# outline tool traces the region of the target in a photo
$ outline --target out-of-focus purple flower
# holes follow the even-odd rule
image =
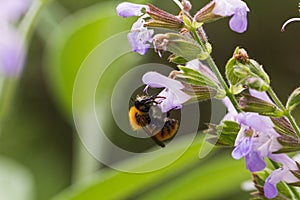
[[[125,18],[133,16],[140,16],[144,14],[141,12],[143,8],[148,9],[148,7],[147,5],[137,4],[126,2],[122,2],[124,3],[120,3],[116,8],[116,12],[117,10],[118,15]]]
[[[247,30],[247,12],[249,12],[250,11],[246,3],[240,0],[214,0],[215,4],[215,6],[213,10],[212,11],[213,14],[218,15],[224,17],[228,16],[232,16],[232,17],[229,24],[231,29],[236,32],[241,33]]]
[[[156,72],[148,72],[143,76],[142,81],[147,85],[145,89],[146,91],[148,87],[157,88],[166,88],[157,95],[163,98],[158,106],[161,108],[162,112],[167,112],[173,109],[178,109],[182,108],[182,104],[189,100],[191,97],[182,91],[184,87],[179,81],[172,79],[171,79]]]
[[[3,74],[7,76],[11,76],[18,75],[22,70],[24,64],[25,58],[25,52],[22,39],[21,38],[18,32],[11,27],[9,26],[2,26],[2,35],[0,38],[0,74]]]
[[[288,183],[297,182],[298,180],[291,172],[290,170],[298,170],[298,168],[295,161],[293,160],[285,154],[272,154],[274,155],[270,155],[270,159],[282,164],[282,167],[273,171],[266,180],[264,186],[264,193],[266,197],[270,199],[276,197],[278,193],[276,186],[280,181],[283,181]]]
[[[25,57],[24,42],[20,35],[19,31],[16,29],[15,24],[28,8],[30,4],[31,0],[2,0],[0,3],[1,12],[0,13],[0,28],[1,32],[0,45],[0,73],[6,76],[15,76],[19,74],[22,70],[24,63]]]
[[[145,20],[141,17],[133,24],[133,25],[129,34],[128,35],[128,39],[133,51],[143,55],[147,52],[153,39],[152,35],[154,34],[154,30],[148,30],[145,26],[144,28]],[[141,16],[143,15],[142,9],[146,9],[146,11],[149,10],[149,6],[140,4],[136,4],[127,2],[123,2],[118,5],[116,9],[118,15],[125,18],[135,16]]]
[[[144,25],[145,22],[143,18],[139,18],[133,25],[131,31],[128,35],[128,39],[131,45],[133,51],[143,55],[147,52],[150,46],[149,42],[150,43],[151,43],[153,39],[152,36],[154,34],[154,30],[148,30]]]
[[[0,11],[0,26],[2,26],[1,24],[4,23],[15,23],[20,17],[28,8],[30,4],[30,0],[1,0],[0,3],[1,13]]]

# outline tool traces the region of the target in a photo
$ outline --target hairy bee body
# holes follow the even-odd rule
[[[144,129],[146,132],[159,146],[164,147],[165,145],[163,142],[170,139],[174,137],[177,132],[179,125],[178,120],[169,118],[168,116],[164,116],[157,104],[160,103],[155,100],[162,97],[157,97],[153,96],[149,97],[147,96],[137,97],[134,103],[134,105],[130,108],[129,113],[129,119],[131,126],[135,130]]]

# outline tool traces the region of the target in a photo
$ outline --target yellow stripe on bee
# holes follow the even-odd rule
[[[129,115],[129,119],[131,126],[133,130],[138,130],[142,128],[139,124],[137,120],[136,115],[140,115],[143,113],[137,109],[135,108],[137,107],[133,106],[130,108]]]
[[[177,120],[172,120],[174,121],[168,121],[173,123],[169,124],[166,123],[162,130],[157,133],[154,137],[155,137],[160,141],[165,141],[170,139],[175,136],[175,135],[177,132],[179,125]]]

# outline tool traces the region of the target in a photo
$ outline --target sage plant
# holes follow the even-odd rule
[[[173,0],[179,7],[181,11],[177,14],[172,14],[158,8],[152,4],[143,5],[124,2],[118,5],[116,9],[118,14],[122,17],[138,17],[127,37],[133,50],[142,55],[146,54],[152,43],[159,56],[163,58],[163,52],[167,51],[172,53],[167,60],[178,65],[178,70],[172,71],[168,77],[152,71],[145,74],[142,79],[146,85],[145,92],[149,87],[163,89],[158,95],[163,97],[159,106],[163,112],[181,108],[187,102],[202,101],[214,98],[221,100],[227,108],[228,112],[219,124],[209,124],[206,133],[212,136],[208,139],[211,143],[222,146],[229,146],[233,148],[232,155],[233,159],[245,159],[246,167],[252,174],[253,181],[257,191],[252,194],[253,199],[299,199],[300,195],[297,188],[300,184],[300,165],[286,153],[296,153],[300,148],[299,140],[300,134],[299,128],[291,113],[300,102],[300,88],[296,89],[290,96],[285,106],[277,97],[270,84],[270,78],[261,65],[247,54],[245,49],[237,47],[225,67],[226,78],[222,76],[211,55],[213,49],[208,40],[203,27],[206,23],[211,23],[221,18],[230,17],[229,26],[234,32],[243,33],[247,28],[247,14],[251,11],[243,0],[213,0],[193,15],[190,11],[192,6],[188,0],[179,1]],[[163,28],[164,32],[157,32],[157,28]]]

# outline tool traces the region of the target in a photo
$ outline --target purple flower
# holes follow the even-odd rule
[[[16,28],[15,25],[23,13],[28,9],[30,2],[29,0],[4,0],[0,2],[0,6],[1,10],[0,15],[0,28],[1,32],[0,45],[0,73],[9,76],[14,76],[19,74],[22,70],[24,64],[25,56],[24,44],[19,32]]]
[[[280,135],[275,131],[273,123],[269,117],[263,116],[256,113],[237,113],[228,98],[224,98],[223,102],[226,106],[228,110],[228,114],[224,118],[223,120],[233,120],[239,123],[241,127],[236,139],[235,144],[235,148],[232,153],[233,158],[238,159],[244,157],[246,162],[246,166],[249,171],[254,172],[259,171],[264,169],[266,165],[264,158],[269,157],[273,152],[278,151],[281,147],[277,140]],[[265,92],[259,92],[254,90],[250,90],[251,95],[253,96],[272,103],[272,102],[269,98]]]
[[[266,165],[264,158],[269,156],[273,152],[279,150],[281,147],[276,138],[280,135],[273,129],[273,124],[271,120],[267,117],[258,115],[257,113],[239,113],[236,121],[240,124],[241,128],[236,139],[235,144],[235,148],[232,153],[233,158],[238,159],[245,157],[246,165],[247,169],[252,172],[259,171],[264,169]]]
[[[215,6],[213,10],[212,9],[213,14],[218,15],[224,17],[228,16],[232,16],[232,17],[229,23],[231,29],[236,32],[241,33],[247,30],[247,12],[249,12],[250,11],[245,2],[244,2],[240,0],[214,0],[215,4]]]
[[[145,20],[141,17],[133,24],[133,25],[129,34],[128,35],[128,39],[133,51],[143,55],[147,52],[153,39],[154,30],[148,30],[145,26],[144,28]],[[124,17],[124,18],[134,16],[141,16],[143,15],[142,9],[145,8],[147,12],[149,8],[147,5],[137,4],[127,2],[123,2],[118,5],[116,9],[118,15]]]
[[[30,0],[2,0],[1,2],[0,0],[1,13],[0,11],[0,26],[2,26],[1,24],[4,23],[13,23],[17,22],[20,17],[28,8],[30,4]]]
[[[119,16],[126,18],[128,17],[135,16],[140,16],[144,14],[141,11],[144,7],[147,11],[148,7],[147,5],[137,4],[126,2],[122,2],[124,3],[120,3],[117,7],[116,10]]]
[[[182,104],[190,99],[191,97],[182,91],[184,87],[179,81],[169,78],[160,74],[156,72],[148,72],[142,77],[143,82],[147,85],[145,89],[146,91],[148,87],[157,88],[166,88],[157,95],[163,98],[158,106],[161,108],[162,112],[167,112],[173,109],[178,109],[182,108]]]
[[[21,38],[19,34],[13,27],[7,26],[2,26],[2,35],[0,38],[0,73],[5,75],[7,76],[11,76],[18,75],[22,70],[25,60],[25,52],[22,39]]]
[[[128,39],[131,45],[133,51],[138,53],[142,55],[144,55],[147,51],[149,49],[150,45],[149,43],[151,43],[153,38],[152,37],[153,33],[154,35],[154,31],[152,30],[148,30],[144,25],[145,22],[143,18],[139,18],[133,25],[131,31],[128,35]]]
[[[270,159],[282,164],[282,167],[273,171],[266,180],[264,186],[264,193],[266,197],[271,199],[276,197],[278,193],[276,186],[280,181],[283,181],[288,183],[297,182],[298,180],[291,172],[290,170],[298,170],[298,168],[295,161],[291,159],[291,158],[284,154],[272,154],[274,155],[270,155]]]

